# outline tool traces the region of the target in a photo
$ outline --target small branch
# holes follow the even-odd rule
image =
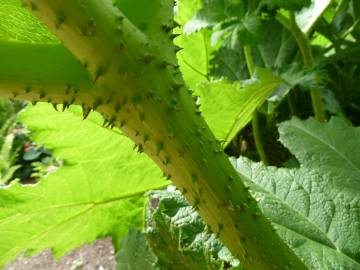
[[[264,164],[268,165],[268,159],[265,153],[260,131],[258,117],[258,113],[256,108],[253,114],[252,123],[253,137],[255,142],[255,146],[259,156],[261,160]],[[251,48],[248,46],[244,46],[244,49],[243,47],[246,62],[249,73],[251,77],[253,76],[255,69],[253,59],[251,52]]]
[[[264,150],[262,141],[259,126],[258,113],[256,110],[253,114],[252,125],[253,135],[257,151],[262,162],[266,165],[268,165],[269,164],[268,159],[266,155]]]
[[[305,67],[312,68],[314,64],[314,61],[311,48],[309,42],[308,38],[302,31],[296,22],[294,12],[290,11],[289,14],[289,20],[282,15],[277,13],[277,20],[286,28],[291,32],[297,43],[299,47]],[[320,90],[316,88],[310,90],[312,105],[316,119],[322,122],[325,121],[325,115],[324,113],[321,99]]]
[[[296,116],[296,111],[295,106],[296,108],[294,100],[291,94],[291,91],[290,91],[287,96],[287,99],[290,112],[291,116]]]
[[[248,70],[250,77],[252,77],[254,75],[255,69],[252,55],[250,46],[244,46],[243,51],[244,49],[244,54]]]

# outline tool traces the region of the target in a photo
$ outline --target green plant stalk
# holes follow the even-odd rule
[[[255,68],[252,55],[251,48],[251,47],[247,45],[243,47],[243,48],[245,59],[247,66],[248,71],[251,78],[253,76],[255,72]]]
[[[252,122],[253,138],[254,136],[255,145],[261,161],[266,165],[268,165],[269,164],[268,159],[265,153],[263,145],[259,127],[259,114],[256,110],[253,114]]]
[[[254,200],[223,152],[220,144],[215,138],[202,117],[190,93],[185,86],[176,61],[177,48],[173,46],[171,28],[175,26],[172,17],[172,1],[158,0],[154,14],[162,14],[161,20],[151,22],[143,33],[138,29],[109,1],[89,0],[85,2],[78,0],[28,0],[23,1],[49,28],[80,61],[91,75],[93,86],[87,97],[85,90],[83,96],[78,98],[75,92],[73,102],[98,111],[103,115],[108,126],[117,126],[137,144],[138,150],[146,152],[182,192],[191,204],[197,209],[204,220],[245,267],[256,270],[277,269],[306,269],[304,265],[278,236],[267,219],[263,216]],[[55,96],[56,89],[43,87],[44,99]],[[62,88],[57,97],[67,99]],[[38,101],[38,94],[31,97]],[[24,93],[17,89],[19,96]]]
[[[291,32],[295,39],[299,47],[305,67],[312,68],[314,64],[314,61],[311,48],[309,42],[308,38],[302,31],[299,27],[296,21],[294,12],[289,11],[289,20],[280,15],[277,16],[279,22],[280,22]],[[321,97],[319,89],[311,89],[310,92],[312,102],[312,106],[314,111],[315,117],[318,121],[323,122],[326,120],[322,104]]]
[[[253,114],[252,121],[252,125],[253,137],[255,142],[255,146],[261,161],[265,164],[268,165],[268,159],[265,153],[260,131],[259,122],[258,118],[259,118],[257,110],[255,110]],[[251,49],[249,46],[244,46],[243,51],[244,49],[244,54],[248,70],[251,77],[252,77],[255,71],[255,70]]]
[[[66,48],[59,44],[49,45],[44,45],[30,44],[15,42],[0,41],[0,57],[2,65],[0,65],[0,89],[3,90],[0,94],[1,98],[26,100],[50,102],[55,106],[59,103],[63,104],[64,108],[74,103],[79,105],[88,103],[93,100],[95,92],[95,87],[92,82],[90,75]]]
[[[287,98],[288,106],[290,111],[290,115],[292,116],[296,116],[295,109],[295,105],[293,99],[290,95],[290,93],[288,93]]]

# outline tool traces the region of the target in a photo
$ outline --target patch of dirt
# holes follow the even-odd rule
[[[111,238],[105,238],[96,241],[91,245],[85,245],[78,249],[66,254],[57,262],[53,257],[51,251],[47,250],[31,258],[21,255],[16,260],[6,265],[2,270],[116,270],[115,254]]]

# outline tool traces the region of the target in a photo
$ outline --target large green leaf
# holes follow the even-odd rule
[[[114,237],[115,242],[124,236],[131,226],[136,227],[141,226],[143,206],[143,192],[165,185],[166,181],[162,180],[160,170],[143,154],[137,154],[133,149],[132,143],[116,129],[111,130],[103,128],[99,124],[101,117],[96,114],[91,114],[89,120],[83,121],[80,116],[82,111],[77,107],[71,107],[67,112],[56,112],[49,104],[40,104],[29,109],[21,115],[20,120],[27,124],[35,141],[39,143],[44,143],[47,148],[53,151],[54,156],[64,161],[64,165],[56,172],[41,180],[36,186],[23,186],[19,184],[14,184],[7,188],[0,189],[0,265],[14,258],[19,253],[27,250],[34,253],[50,246],[58,256],[86,242],[90,242],[99,237],[109,235]]]
[[[209,63],[212,57],[212,53],[215,49],[215,47],[211,46],[210,41],[211,34],[209,30],[205,29],[190,35],[184,34],[175,39],[175,43],[183,49],[183,50],[179,52],[177,56],[179,65],[184,79],[186,83],[190,88],[190,89],[195,90],[197,86],[200,82],[209,80],[209,75],[210,67]]]
[[[292,63],[295,61],[295,57],[297,50],[297,45],[295,40],[290,32],[278,22],[274,19],[270,19],[262,26],[263,33],[271,33],[271,35],[263,34],[261,40],[258,42],[257,47],[262,62],[264,67],[268,68],[281,67],[284,65]]]
[[[180,25],[184,26],[195,14],[198,9],[201,8],[202,4],[202,0],[178,0],[177,3],[175,12],[176,18],[176,20]]]
[[[207,122],[217,138],[223,141],[226,146],[233,138],[252,118],[253,113],[282,81],[279,77],[274,77],[269,71],[261,69],[257,69],[256,73],[257,79],[253,79],[243,83],[243,85],[239,83],[230,83],[226,81],[218,81],[200,84],[195,93],[200,96],[201,106],[201,110]]]
[[[216,238],[215,234],[210,231],[194,208],[190,206],[186,200],[179,191],[175,191],[171,185],[168,190],[163,190],[151,191],[148,195],[148,199],[146,205],[146,220],[144,234],[132,229],[122,242],[121,250],[117,253],[118,269],[121,270],[171,270],[215,270],[224,269],[240,270],[239,261],[233,257],[227,248]]]
[[[18,41],[22,42],[33,43],[58,43],[57,38],[51,34],[39,20],[27,10],[21,6],[21,1],[17,0],[0,0],[0,40]]]
[[[178,3],[176,15],[176,21],[181,25],[181,29],[176,29],[177,33],[182,34],[177,38],[175,39],[175,43],[183,49],[177,55],[178,60],[182,74],[187,85],[188,85],[193,91],[200,82],[209,80],[210,64],[209,64],[212,57],[212,53],[216,50],[216,47],[210,45],[210,41],[211,35],[210,31],[206,29],[190,34],[185,33],[184,28],[185,23],[193,16],[201,5],[201,0],[180,0]]]
[[[237,162],[237,170],[247,178],[254,194],[264,212],[271,220],[282,237],[304,261],[310,269],[336,269],[353,270],[360,269],[360,149],[360,128],[351,127],[338,118],[333,118],[327,123],[320,123],[313,119],[302,121],[298,119],[293,119],[280,125],[280,140],[296,157],[300,163],[300,167],[291,169],[270,167],[241,158]]]
[[[62,88],[66,85],[70,84],[75,86],[75,87],[85,83],[84,88],[92,89],[93,86],[88,73],[79,62],[47,29],[30,11],[22,7],[20,0],[0,0],[0,83],[0,87],[17,94],[20,88],[24,88],[31,85],[35,90],[40,84],[42,88]]]

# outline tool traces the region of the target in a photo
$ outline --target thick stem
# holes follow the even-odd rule
[[[261,136],[260,128],[258,118],[258,113],[256,108],[253,114],[252,121],[253,139],[254,137],[255,146],[261,161],[265,164],[267,165],[268,163],[268,159],[265,153],[265,152]],[[251,49],[249,46],[244,46],[244,54],[246,62],[250,77],[254,75],[255,70]]]
[[[313,68],[314,62],[312,52],[308,38],[302,31],[299,27],[296,21],[294,12],[290,11],[289,14],[289,20],[280,15],[277,16],[278,21],[291,32],[295,39],[299,47],[302,57],[305,66],[309,68]],[[322,122],[326,120],[325,115],[322,104],[321,97],[319,89],[315,88],[310,90],[311,99],[312,101],[312,105],[316,119]]]
[[[80,0],[30,0],[24,2],[33,8],[34,13],[57,35],[76,57],[86,64],[95,84],[98,103],[93,104],[96,109],[120,128],[144,151],[148,154],[183,193],[193,206],[197,208],[204,220],[236,257],[240,259],[244,266],[254,270],[279,269],[286,267],[293,269],[306,269],[304,265],[283,242],[274,231],[270,223],[261,213],[256,203],[223,152],[221,147],[201,116],[191,96],[185,86],[176,63],[175,48],[165,26],[162,35],[167,37],[167,43],[162,39],[150,39],[140,31],[109,1],[89,0],[85,3]],[[164,25],[169,25],[172,13],[162,15]],[[171,1],[165,1],[161,4],[171,6]]]
[[[95,91],[90,75],[81,65],[68,50],[61,45],[42,45],[13,42],[0,41],[0,57],[1,61],[0,70],[0,98],[7,98],[21,99],[33,101],[43,101],[50,102],[54,104],[61,103],[68,104],[72,103],[80,105],[92,101]]]

